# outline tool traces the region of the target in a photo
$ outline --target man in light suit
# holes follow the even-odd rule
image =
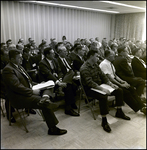
[[[43,113],[46,123],[49,129],[48,130],[48,134],[53,135],[61,135],[66,133],[68,131],[60,129],[57,127],[56,126],[58,122],[58,121],[52,109],[54,106],[55,105],[51,103],[50,100],[45,97],[46,98],[41,98],[40,93],[42,91],[38,90],[33,90],[32,87],[33,82],[32,81],[28,74],[25,70],[21,65],[22,61],[22,54],[16,49],[14,49],[9,51],[9,57],[10,61],[8,65],[3,69],[2,76],[6,86],[7,95],[9,100],[11,101],[11,105],[15,107],[16,108],[28,108],[28,109],[32,108],[37,109],[41,109]]]

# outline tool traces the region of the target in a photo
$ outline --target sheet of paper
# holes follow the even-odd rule
[[[47,88],[48,89],[49,88],[53,88],[55,85],[54,81],[50,80],[49,81],[41,83],[38,84],[33,86],[32,88],[33,90],[42,89],[40,90]]]

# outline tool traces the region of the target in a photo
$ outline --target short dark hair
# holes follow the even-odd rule
[[[120,53],[123,51],[124,51],[124,49],[128,46],[123,45],[119,45],[121,46],[118,46],[117,52]]]
[[[6,42],[7,45],[9,43],[7,42],[12,42],[11,38],[10,40],[9,38]]]
[[[9,53],[9,57],[10,61],[12,58],[17,58],[15,57],[21,53],[22,52],[14,48],[10,50]]]
[[[64,38],[66,41],[66,36],[63,36],[62,39]]]
[[[75,50],[77,53],[79,49],[80,50],[84,47],[80,45],[78,45],[75,49]]]
[[[90,57],[90,56],[94,56],[96,52],[97,53],[99,52],[95,50],[91,50],[89,51],[88,51],[87,55],[87,59],[91,58]]]
[[[50,47],[48,47],[44,49],[44,55],[46,58],[47,54],[50,54],[50,51],[53,49]]]
[[[55,47],[57,53],[59,53],[59,49],[60,45],[64,44],[62,43],[64,42],[58,42],[58,43]]]

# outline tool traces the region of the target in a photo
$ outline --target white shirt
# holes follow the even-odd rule
[[[115,78],[115,75],[114,74],[116,71],[113,64],[109,61],[109,60],[105,59],[99,64],[99,66],[104,73],[105,74],[107,74],[111,75],[112,78]],[[113,66],[113,71],[112,69]],[[112,68],[111,66],[112,64]]]
[[[54,68],[52,61],[53,60],[50,60],[46,58],[46,59],[49,63],[51,67],[51,69],[55,69]]]

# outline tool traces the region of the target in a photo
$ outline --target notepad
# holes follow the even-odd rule
[[[38,84],[33,86],[32,89],[35,90],[39,90],[37,89],[41,90],[46,89],[53,88],[55,85],[54,81],[50,80],[49,81],[41,83]]]
[[[101,84],[100,87],[102,87],[110,91],[111,94],[115,89],[113,88],[109,85],[105,84]],[[103,91],[93,88],[90,89],[94,91],[95,91],[104,95],[105,95],[107,94]]]

